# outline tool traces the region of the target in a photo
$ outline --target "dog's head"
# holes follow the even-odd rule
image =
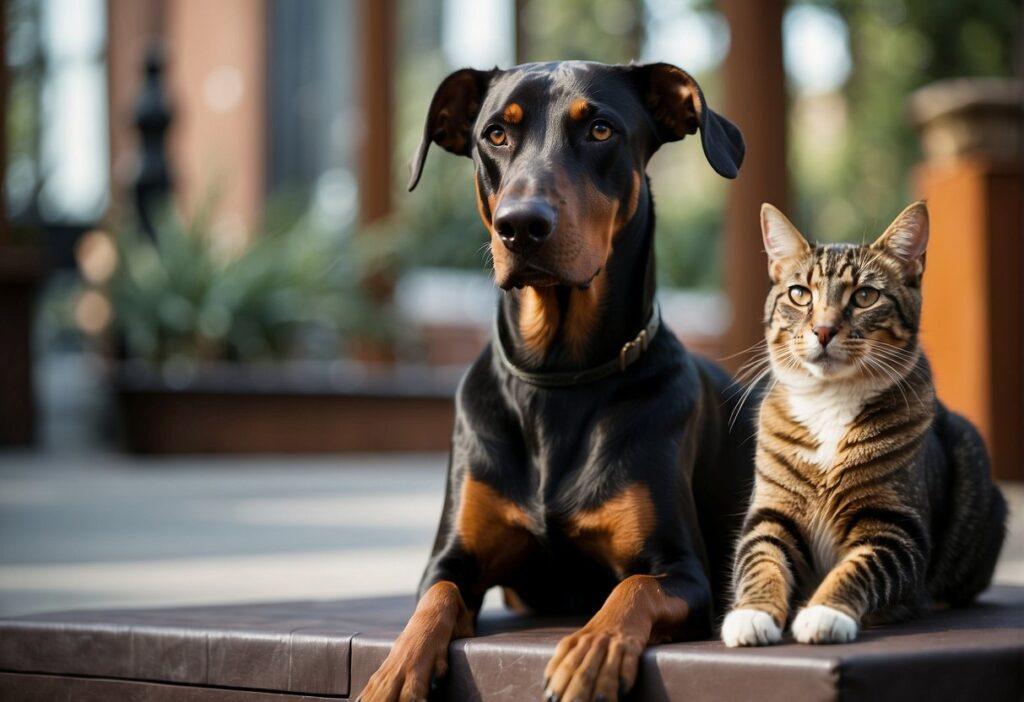
[[[418,183],[430,143],[474,160],[478,208],[490,235],[496,280],[501,288],[560,285],[585,288],[605,268],[616,234],[629,222],[647,196],[646,163],[661,144],[699,132],[707,160],[722,177],[735,178],[744,156],[744,143],[738,128],[709,108],[696,81],[687,73],[669,64],[609,65],[574,61],[523,65],[507,70],[459,70],[442,81],[431,102],[422,141],[412,163],[410,190]]]

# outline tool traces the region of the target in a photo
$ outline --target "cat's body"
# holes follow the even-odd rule
[[[799,642],[839,642],[853,639],[862,622],[901,619],[928,605],[968,603],[990,580],[1004,535],[1005,502],[989,476],[989,463],[982,440],[971,425],[936,401],[930,370],[917,341],[928,214],[920,202],[905,211],[874,245],[810,246],[778,211],[767,207],[761,217],[774,285],[766,306],[766,341],[774,379],[760,406],[755,492],[737,549],[734,572],[734,607],[723,624],[722,637],[729,646],[777,642],[795,604],[806,603],[793,622],[793,633]]]

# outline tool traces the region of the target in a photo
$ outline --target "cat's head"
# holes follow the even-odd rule
[[[778,209],[768,204],[762,205],[761,224],[772,287],[766,303],[765,318],[767,349],[776,375],[781,381],[800,382],[841,379],[885,386],[904,374],[917,360],[917,336],[921,305],[921,280],[924,269],[929,223],[926,205],[922,200],[907,207],[875,242],[868,244],[810,244]]]

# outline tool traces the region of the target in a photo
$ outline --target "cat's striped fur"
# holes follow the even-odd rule
[[[917,343],[928,220],[924,203],[914,203],[871,245],[809,245],[778,210],[764,206],[762,224],[773,287],[766,304],[767,359],[774,379],[761,404],[754,494],[734,560],[734,607],[723,624],[722,637],[730,646],[777,642],[795,604],[805,604],[793,621],[793,634],[801,642],[851,641],[863,620],[902,618],[930,603],[965,604],[988,584],[1003,540],[1006,506],[989,473],[989,463],[981,438],[966,420],[946,410],[936,399],[928,364]]]

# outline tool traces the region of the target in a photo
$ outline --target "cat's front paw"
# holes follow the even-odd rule
[[[797,641],[808,644],[845,643],[855,640],[858,630],[858,622],[848,615],[836,609],[823,605],[814,605],[803,609],[798,613],[792,624],[792,632]]]
[[[777,643],[781,638],[782,633],[781,629],[775,622],[771,615],[764,611],[750,608],[733,609],[724,619],[721,629],[721,638],[727,647],[767,645]]]

